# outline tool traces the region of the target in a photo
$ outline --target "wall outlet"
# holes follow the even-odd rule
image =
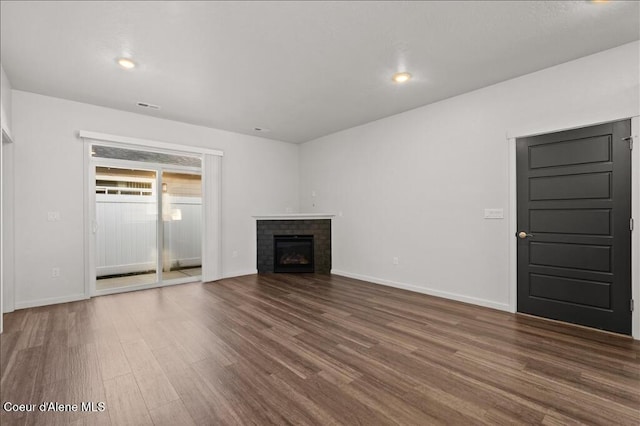
[[[233,251],[232,254],[232,258],[237,258],[238,256],[238,251]]]
[[[286,213],[292,213],[293,209],[290,207],[286,207],[285,210]]]
[[[314,197],[316,197],[316,191],[314,190],[311,191],[311,196]]]
[[[394,265],[398,265],[399,263],[399,258],[397,257],[393,257],[393,263]]]
[[[58,267],[54,267],[53,269],[52,267],[51,276],[54,278],[56,278],[60,276],[60,268]]]
[[[47,220],[51,222],[60,220],[60,212],[55,211],[51,211],[47,213]]]

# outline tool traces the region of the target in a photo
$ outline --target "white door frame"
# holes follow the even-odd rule
[[[5,175],[6,171],[4,167],[4,159],[6,155],[5,150],[5,146],[14,143],[8,132],[3,125],[0,128],[0,335],[3,331],[3,314],[5,311],[5,302],[8,306],[7,312],[13,311],[15,306],[14,295],[14,282],[7,283],[11,287],[9,293],[11,300],[4,300],[5,285],[4,278],[5,271],[4,258],[5,231],[4,226],[4,212],[6,207],[4,204],[4,193]],[[10,180],[11,184],[15,183],[13,178]],[[13,174],[13,166],[9,169]],[[11,249],[14,249],[13,244],[11,244]],[[12,209],[14,208],[12,203],[10,207]]]
[[[632,298],[634,302],[634,309],[632,315],[632,335],[634,339],[640,340],[640,136],[640,116],[633,116],[631,120],[631,133],[634,143],[631,160],[632,166],[632,182],[631,186],[632,216],[637,224],[632,234],[631,262],[632,266]],[[629,116],[617,119],[611,119],[603,122],[593,123],[587,123],[581,126],[561,129],[546,129],[534,134],[526,134],[514,136],[508,135],[507,140],[509,176],[509,288],[509,310],[513,313],[517,312],[517,241],[515,237],[517,231],[517,200],[516,151],[516,139],[536,135],[556,132],[622,120],[629,119]]]

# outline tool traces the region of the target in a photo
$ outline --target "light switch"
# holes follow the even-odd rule
[[[503,219],[504,217],[504,212],[502,208],[485,208],[484,211],[484,218],[487,219]]]

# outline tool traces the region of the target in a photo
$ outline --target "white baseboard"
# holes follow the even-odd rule
[[[233,272],[226,272],[222,274],[222,279],[228,278],[232,278],[242,276],[249,275],[253,275],[258,273],[257,269],[252,269],[254,270],[237,271]]]
[[[462,295],[410,284],[397,282],[378,278],[364,275],[356,274],[344,271],[332,269],[331,274],[352,278],[377,284],[391,287],[403,289],[415,292],[462,302],[495,309],[505,311],[509,311],[509,303],[500,303],[484,299]]]
[[[57,297],[49,298],[32,300],[26,301],[15,301],[15,309],[22,309],[43,306],[71,302],[88,299],[88,297],[83,293],[79,294]]]

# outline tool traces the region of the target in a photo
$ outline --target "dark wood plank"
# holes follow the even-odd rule
[[[190,418],[194,420],[196,424],[210,424],[241,425],[242,421],[223,394],[225,390],[215,386],[205,379],[208,370],[211,369],[211,365],[205,361],[200,361],[199,372],[190,367],[181,370],[177,369],[169,372],[167,374],[172,385],[180,397]],[[223,368],[220,365],[216,368]]]
[[[149,410],[154,426],[173,426],[177,425],[186,426],[195,426],[195,423],[187,411],[180,399],[154,409]]]
[[[106,402],[111,423],[115,425],[153,425],[152,421],[133,374],[128,374],[104,381],[106,396]]]

